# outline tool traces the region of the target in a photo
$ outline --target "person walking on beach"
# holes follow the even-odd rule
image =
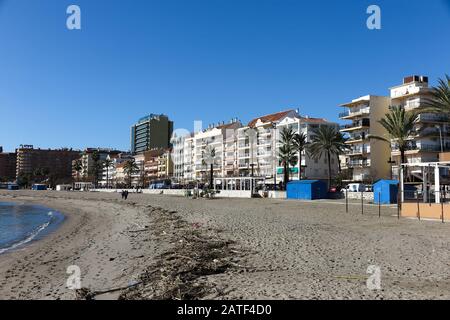
[[[121,194],[122,200],[125,199],[125,191],[123,190],[122,189]]]
[[[128,191],[127,189],[124,193],[124,199],[127,200],[129,192]]]

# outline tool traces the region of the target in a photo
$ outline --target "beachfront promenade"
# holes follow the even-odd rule
[[[194,199],[165,195],[131,194],[126,202],[121,199],[120,194],[93,192],[64,192],[0,191],[0,201],[36,202],[61,211],[69,217],[66,223],[54,234],[21,250],[0,257],[0,297],[8,298],[72,299],[76,297],[73,291],[66,289],[66,266],[77,264],[82,272],[82,285],[93,291],[135,286],[127,289],[100,294],[95,298],[169,298],[176,292],[186,298],[247,299],[371,299],[450,298],[450,288],[448,264],[450,260],[450,224],[408,219],[397,219],[395,207],[385,206],[379,218],[377,206],[367,205],[362,215],[356,202],[351,202],[348,214],[342,200],[302,202],[279,199]],[[379,267],[381,272],[381,290],[369,290],[366,284],[369,266]],[[189,276],[181,279],[176,277],[177,270],[186,272]],[[194,269],[203,271],[204,275],[193,273]]]

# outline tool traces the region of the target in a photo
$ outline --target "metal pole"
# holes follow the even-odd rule
[[[428,181],[431,181],[431,177],[429,177],[430,167],[430,165],[428,165],[427,176],[427,183],[426,188],[427,186],[428,200],[430,208],[431,206],[431,182],[429,183],[429,187],[428,185]]]
[[[364,212],[364,199],[363,197],[364,191],[361,191],[361,213],[363,216]]]
[[[441,199],[441,215],[442,223],[444,223],[444,206],[442,196],[443,192],[442,191],[440,195]],[[442,188],[443,190],[443,185]]]
[[[345,196],[346,202],[346,213],[350,212],[348,210],[348,188],[346,188]]]
[[[379,192],[378,205],[379,203],[379,219],[381,216],[381,192]]]
[[[402,191],[398,192],[397,193],[397,216],[399,220],[400,218],[400,205],[401,199],[400,192]]]
[[[420,220],[420,210],[419,195],[417,191],[417,215],[419,222]]]

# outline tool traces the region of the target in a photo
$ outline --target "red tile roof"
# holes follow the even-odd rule
[[[307,122],[314,123],[326,123],[329,122],[325,119],[321,118],[302,117],[301,115],[301,120],[303,120]]]
[[[287,111],[283,111],[272,114],[267,115],[256,118],[250,121],[248,124],[249,127],[254,127],[256,123],[260,120],[265,123],[271,122],[275,122],[280,120],[284,117],[288,115],[290,113],[294,111],[295,113],[295,110],[285,110]]]

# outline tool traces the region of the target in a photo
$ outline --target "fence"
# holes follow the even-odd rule
[[[357,213],[362,215],[367,214],[377,214],[380,219],[382,215],[388,214],[392,216],[394,205],[395,207],[397,216],[399,219],[401,215],[399,201],[399,197],[397,197],[397,204],[382,204],[380,200],[378,203],[374,203],[374,192],[363,191],[355,192],[349,192],[347,188],[344,192],[345,204],[345,213]],[[378,199],[382,198],[381,197],[381,192],[378,192]],[[353,209],[349,209],[351,205]]]
[[[428,190],[424,192],[416,191],[409,191],[405,190],[403,193],[403,201],[401,205],[401,215],[404,217],[416,217],[418,220],[423,219],[439,219],[443,222],[450,217],[450,194],[445,186],[441,186],[440,191],[433,191],[428,188]]]

